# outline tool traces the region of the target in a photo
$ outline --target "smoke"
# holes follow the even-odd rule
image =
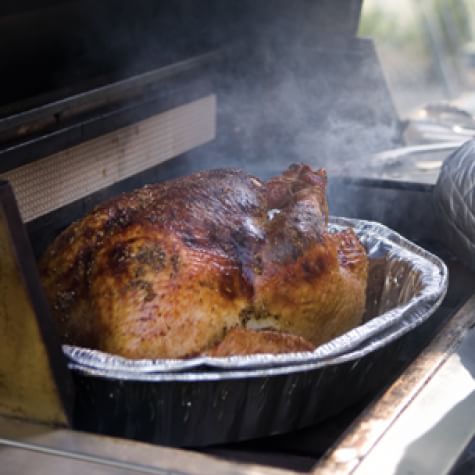
[[[218,113],[218,137],[212,146],[196,153],[197,161],[190,160],[190,169],[229,166],[238,166],[259,174],[277,173],[293,162],[305,162],[315,166],[326,167],[331,174],[353,175],[362,171],[369,155],[396,146],[399,140],[399,122],[371,41],[355,38],[361,3],[299,0],[292,2],[278,0],[259,2],[247,0],[228,0],[224,2],[182,0],[174,2],[138,0],[132,8],[130,2],[105,0],[99,3],[86,0],[87,7],[78,12],[82,29],[77,35],[81,62],[92,70],[98,69],[110,78],[123,78],[216,49],[223,50],[223,60],[207,73],[217,95]],[[195,79],[191,79],[188,86],[192,89]]]
[[[355,2],[347,2],[346,7],[340,2],[325,1],[313,2],[302,0],[291,2],[276,0],[272,2],[229,1],[225,2],[204,2],[199,10],[192,2],[183,2],[181,16],[170,17],[170,22],[176,21],[180,39],[173,47],[163,33],[159,43],[147,39],[139,57],[144,58],[158,49],[151,44],[166,44],[169,55],[178,57],[183,51],[200,52],[215,48],[223,49],[222,61],[209,70],[209,78],[217,97],[217,136],[214,142],[191,153],[187,165],[187,172],[205,168],[238,167],[265,179],[280,173],[293,162],[305,162],[316,168],[326,168],[331,182],[336,176],[357,177],[371,173],[371,155],[401,145],[400,123],[371,40],[356,38],[359,8]],[[338,192],[338,203],[353,201],[351,196],[341,187]],[[378,208],[381,203],[375,202],[371,205]],[[380,210],[375,210],[375,215],[381,215]]]
[[[400,124],[371,41],[353,38],[337,38],[334,33],[313,34],[313,41],[309,43],[310,32],[301,31],[298,35],[284,34],[279,21],[272,18],[257,28],[254,36],[250,41],[253,46],[252,54],[245,54],[240,58],[218,78],[219,133],[214,151],[206,151],[210,166],[231,162],[263,177],[278,173],[292,162],[304,162],[316,167],[325,167],[330,175],[361,176],[368,172],[371,154],[400,146]]]
[[[365,175],[371,154],[398,146],[400,138],[399,122],[374,49],[371,41],[355,37],[359,17],[360,1],[348,2],[298,0],[291,2],[280,0],[257,2],[249,0],[229,0],[222,2],[208,0],[167,2],[139,0],[133,4],[122,0],[97,2],[88,0],[80,5],[73,4],[71,16],[78,15],[80,28],[74,32],[77,55],[77,70],[100,71],[106,80],[119,79],[217,49],[222,51],[222,60],[207,70],[205,80],[210,82],[217,97],[217,137],[213,143],[190,153],[182,172],[190,172],[200,168],[238,167],[264,178],[278,174],[293,162],[304,162],[316,167],[326,167],[330,178],[340,175],[358,176]],[[167,84],[163,93],[180,95],[182,88]],[[204,79],[190,77],[187,88]]]

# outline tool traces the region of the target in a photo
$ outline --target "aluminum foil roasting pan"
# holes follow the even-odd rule
[[[369,253],[370,265],[365,323],[311,352],[276,355],[257,355],[220,358],[203,357],[184,360],[130,360],[93,350],[69,346],[64,347],[77,387],[75,426],[81,429],[178,446],[198,446],[235,441],[285,432],[312,424],[341,410],[375,387],[388,370],[404,344],[404,336],[431,316],[443,300],[448,286],[447,268],[440,259],[379,223],[341,218],[331,218],[329,227],[335,231],[352,226]]]

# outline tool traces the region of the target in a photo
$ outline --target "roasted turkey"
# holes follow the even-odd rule
[[[331,234],[327,228],[326,173],[322,170],[314,171],[307,165],[293,165],[280,176],[264,182],[241,171],[226,169],[206,171],[154,185],[149,185],[106,202],[66,229],[54,240],[40,260],[40,272],[45,291],[65,343],[98,349],[131,358],[181,358],[203,354],[221,356],[233,354],[268,353],[310,350],[361,323],[364,308],[368,265],[365,250],[352,230]]]

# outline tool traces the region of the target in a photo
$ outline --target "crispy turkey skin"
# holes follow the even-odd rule
[[[132,358],[182,358],[200,354],[221,355],[306,350],[339,335],[360,323],[364,311],[368,263],[365,251],[352,230],[332,234],[327,231],[326,173],[322,170],[314,171],[307,165],[293,165],[280,176],[265,182],[237,170],[210,170],[154,185],[149,185],[106,202],[62,232],[49,247],[40,260],[40,272],[45,291],[65,343],[97,349]],[[272,332],[268,344],[262,344],[265,333],[258,330],[276,330],[290,335],[288,341]]]

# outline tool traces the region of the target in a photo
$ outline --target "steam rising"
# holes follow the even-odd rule
[[[190,161],[190,169],[237,165],[261,176],[278,173],[289,164],[297,161],[327,168],[330,174],[353,175],[361,171],[369,155],[398,145],[400,133],[398,120],[371,40],[355,38],[362,3],[356,1],[310,0],[276,0],[261,2],[250,0],[157,2],[140,0],[132,8],[128,2],[107,2],[92,8],[96,16],[82,18],[82,22],[88,25],[84,39],[89,57],[99,63],[109,61],[116,73],[123,77],[220,48],[225,59],[207,72],[218,97],[218,136],[215,144],[199,154],[200,160]]]
[[[209,70],[209,79],[217,96],[217,137],[214,143],[194,152],[182,173],[189,173],[199,168],[238,167],[264,178],[277,174],[293,162],[305,162],[314,167],[326,167],[331,180],[335,175],[364,176],[369,155],[400,145],[399,122],[371,40],[355,38],[361,2],[305,1],[276,0],[265,2],[227,0],[223,2],[138,2],[143,13],[142,24],[133,26],[129,38],[109,47],[116,59],[127,57],[121,66],[125,75],[144,69],[144,64],[169,63],[172,57],[178,60],[211,50],[222,49],[224,60]],[[119,36],[121,29],[113,21],[106,23],[107,36]],[[93,38],[89,44],[92,50],[97,43]],[[98,22],[98,31],[105,26]]]
[[[316,167],[326,167],[330,175],[361,176],[370,155],[394,147],[400,140],[399,123],[371,43],[367,40],[356,40],[340,46],[333,38],[323,35],[316,46],[307,44],[296,37],[292,42],[256,41],[259,46],[242,64],[226,70],[218,80],[219,134],[210,165],[219,166],[228,161],[265,177],[279,172],[293,162],[304,162]]]

